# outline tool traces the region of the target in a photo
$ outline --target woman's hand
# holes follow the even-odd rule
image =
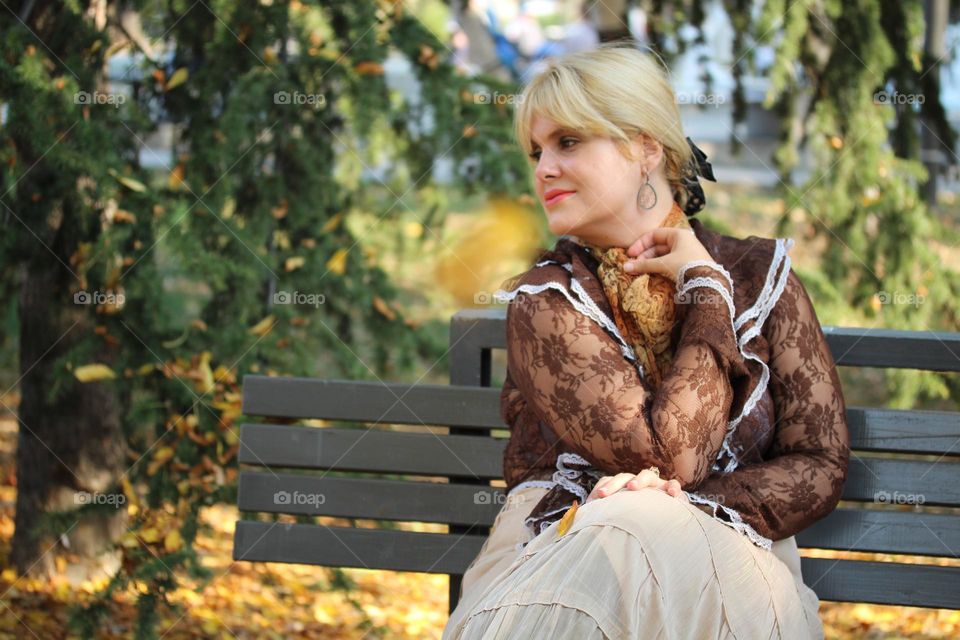
[[[670,227],[660,227],[644,234],[627,249],[627,255],[636,259],[625,262],[624,267],[628,273],[656,273],[675,281],[679,268],[689,262],[699,260],[714,261],[692,230]],[[629,268],[634,264],[634,269]]]
[[[664,491],[669,495],[689,503],[689,501],[678,480],[665,480],[649,469],[645,469],[638,474],[626,473],[621,473],[615,476],[605,476],[600,478],[583,504],[595,499],[606,497],[625,488],[629,490],[638,490],[650,487]]]

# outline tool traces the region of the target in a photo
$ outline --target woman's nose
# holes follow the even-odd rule
[[[553,155],[541,151],[541,156],[537,164],[535,172],[535,177],[542,182],[550,178],[554,178],[559,176],[559,167]]]

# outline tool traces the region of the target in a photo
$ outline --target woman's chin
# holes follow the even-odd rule
[[[558,215],[554,217],[548,218],[548,227],[551,233],[556,236],[572,235],[576,235],[576,229],[575,225],[571,225],[568,221],[564,220],[562,215]]]

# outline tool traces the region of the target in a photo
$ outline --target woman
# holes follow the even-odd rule
[[[535,164],[536,189],[558,243],[495,295],[509,305],[507,315],[507,374],[502,393],[502,418],[512,429],[503,464],[508,497],[482,550],[464,575],[460,600],[444,632],[444,639],[505,638],[822,638],[816,594],[803,583],[794,534],[828,514],[838,502],[847,473],[849,449],[844,403],[833,361],[808,296],[789,264],[790,240],[727,237],[708,230],[692,216],[705,205],[697,176],[713,177],[705,156],[684,136],[673,92],[656,60],[632,48],[608,45],[556,59],[526,87],[517,109],[515,134]]]

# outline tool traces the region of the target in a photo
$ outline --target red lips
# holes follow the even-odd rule
[[[545,192],[544,196],[545,202],[548,205],[553,204],[554,201],[558,201],[568,195],[575,193],[574,191],[562,189],[550,189],[549,191]]]

